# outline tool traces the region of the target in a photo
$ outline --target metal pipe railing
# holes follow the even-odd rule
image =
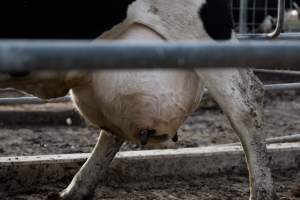
[[[298,76],[300,75],[300,71],[291,70],[287,70],[271,69],[253,69],[254,72],[256,72],[268,74],[284,75],[293,75]]]
[[[14,97],[4,98],[0,98],[0,105],[12,105],[31,104],[35,104],[56,103],[66,103],[71,101],[71,97],[67,95],[68,96],[63,97],[46,100],[35,97]],[[267,91],[278,91],[293,90],[300,89],[300,83],[287,83],[285,84],[272,84],[264,85],[264,89]],[[207,94],[209,90],[205,90],[205,94]]]
[[[272,84],[264,85],[264,89],[267,91],[280,91],[291,90],[300,89],[300,83],[286,83],[284,84]]]
[[[212,67],[217,68],[244,67],[263,68],[287,67],[300,68],[300,41],[271,41],[231,42],[202,42],[192,41],[170,42],[120,42],[96,41],[98,42],[82,41],[0,41],[0,72],[11,72],[9,73],[39,70],[85,70],[108,69],[169,68],[208,68]]]
[[[287,33],[282,33],[276,37],[271,39],[273,40],[271,41],[277,40],[275,41],[279,41],[296,40],[300,40],[300,33],[298,32],[285,32]],[[237,34],[237,38],[241,41],[249,41],[253,40],[255,41],[260,40],[258,41],[263,41],[267,38],[261,37],[244,37],[244,35],[242,34]]]
[[[248,16],[247,14],[248,10],[247,12],[248,4],[248,0],[240,0],[240,4],[239,17],[239,33],[242,34],[246,34],[247,32],[247,18]]]
[[[31,104],[38,105],[36,104],[54,103],[66,103],[71,101],[71,100],[70,96],[64,96],[66,97],[62,97],[53,99],[46,100],[35,97],[16,97],[0,98],[0,105],[18,105],[27,104]]]
[[[300,142],[300,134],[295,134],[293,135],[283,136],[268,138],[266,138],[266,143],[268,144],[272,144],[287,143],[291,143]],[[230,143],[218,145],[221,146],[237,146],[242,144],[240,142],[236,142],[234,143]]]

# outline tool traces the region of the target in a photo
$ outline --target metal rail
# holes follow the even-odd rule
[[[240,0],[240,6],[239,10],[240,8],[239,17],[239,33],[242,34],[246,34],[247,32],[247,19],[248,15],[247,14],[248,0]]]
[[[254,72],[264,73],[271,74],[289,75],[298,75],[296,76],[300,75],[300,71],[290,70],[286,70],[270,69],[253,69]]]
[[[275,84],[265,85],[264,87],[266,91],[278,91],[291,90],[300,89],[300,83],[287,83],[285,84]]]
[[[165,42],[110,42],[100,41],[91,43],[90,41],[0,41],[0,72],[20,72],[38,70],[85,70],[108,69],[131,69],[146,68],[150,69],[157,68],[205,68],[212,67],[219,68],[242,67],[263,68],[288,67],[300,68],[300,41],[262,41],[240,42],[201,42],[197,41]]]
[[[279,137],[267,138],[266,141],[267,144],[276,144],[291,143],[295,143],[300,142],[300,134],[294,134],[296,135],[281,136]],[[238,146],[242,144],[239,142],[235,142],[237,143],[231,143],[219,145],[222,146]]]
[[[298,32],[285,32],[287,33],[282,33],[275,38],[272,38],[272,41],[277,40],[275,41],[280,41],[295,40],[299,40],[300,38],[300,33]],[[263,41],[267,39],[263,37],[245,37],[245,35],[241,34],[237,34],[237,38],[241,41],[252,41],[250,40],[258,41],[256,40]]]
[[[56,99],[45,100],[35,97],[14,97],[4,98],[0,98],[0,105],[13,105],[30,104],[37,104],[54,103],[66,103],[71,101],[71,100],[70,96],[64,96],[66,97],[54,98]]]
[[[14,97],[4,98],[0,98],[0,105],[12,105],[31,104],[36,105],[36,104],[55,103],[66,103],[71,101],[71,97],[70,96],[67,96],[63,97],[57,98],[46,100],[45,100],[35,97]],[[267,91],[276,91],[293,90],[300,89],[300,83],[287,83],[285,84],[276,84],[264,85],[264,89]],[[205,94],[209,91],[205,90]]]

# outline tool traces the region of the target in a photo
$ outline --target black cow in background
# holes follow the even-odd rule
[[[58,39],[93,39],[99,36],[101,33],[110,29],[116,24],[121,22],[125,18],[128,4],[129,4],[135,0],[109,0],[104,3],[100,0],[71,0],[73,1],[65,0],[0,0],[0,38],[36,38],[45,39],[49,38]],[[109,12],[113,10],[115,12]]]
[[[271,29],[275,27],[276,23],[278,4],[278,0],[248,0],[247,18],[248,30],[252,32],[254,28],[256,32],[265,32],[261,29]],[[240,7],[240,2],[243,0],[232,0],[233,13],[234,21],[236,24],[239,20],[239,12],[238,8]],[[300,5],[300,0],[286,0],[285,7],[286,13],[291,9],[298,9],[294,6]],[[260,27],[264,25],[265,24],[263,23],[272,23],[272,27]],[[267,7],[267,15],[264,8]],[[256,25],[252,26],[253,22]],[[255,11],[252,10],[255,9]]]

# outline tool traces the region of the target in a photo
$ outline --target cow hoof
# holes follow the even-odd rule
[[[75,198],[72,198],[71,195],[69,195],[63,192],[52,192],[48,194],[47,199],[48,200],[72,200],[70,199],[75,200]]]
[[[52,192],[48,194],[47,199],[48,200],[60,200],[61,198],[59,193],[55,192]]]
[[[72,193],[68,192],[65,190],[64,190],[60,192],[54,192],[48,193],[47,198],[47,200],[90,200],[94,199],[94,194],[89,194],[75,193],[76,192]]]
[[[277,200],[279,199],[276,193],[275,192],[271,193],[267,193],[264,191],[259,191],[261,192],[256,194],[258,195],[255,197],[250,196],[250,199],[248,200]]]

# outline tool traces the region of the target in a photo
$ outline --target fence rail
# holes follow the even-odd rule
[[[6,97],[0,98],[0,104],[1,106],[6,105],[15,105],[30,104],[34,105],[36,104],[55,103],[66,103],[71,101],[71,97],[68,95],[63,97],[46,100],[35,97]],[[284,84],[272,84],[264,85],[264,89],[267,91],[278,91],[295,90],[300,89],[300,83],[286,83]],[[205,90],[205,94],[209,93],[207,92],[209,91]]]
[[[100,41],[96,42],[86,41],[0,41],[0,72],[20,72],[38,70],[85,70],[108,69],[169,68],[206,68],[213,67],[217,68],[242,67],[268,68],[281,67],[287,67],[300,68],[300,41],[258,41],[236,42],[206,42],[192,41],[170,42],[110,42]]]

